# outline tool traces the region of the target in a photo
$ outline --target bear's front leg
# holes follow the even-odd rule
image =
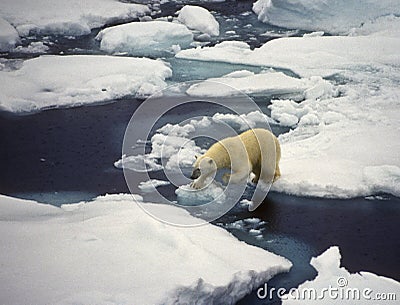
[[[195,189],[201,189],[205,186],[205,182],[206,178],[204,176],[200,176],[199,178],[192,182],[190,186]]]

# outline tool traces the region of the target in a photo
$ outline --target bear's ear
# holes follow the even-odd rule
[[[209,159],[208,162],[210,164],[212,164],[213,160],[211,159]]]

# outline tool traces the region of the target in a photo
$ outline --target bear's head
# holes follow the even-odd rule
[[[200,157],[196,157],[196,160],[193,166],[193,169],[192,174],[190,178],[194,180],[198,178],[202,175],[204,176],[208,176],[217,171],[217,166],[214,160],[213,159],[209,157],[202,156]]]

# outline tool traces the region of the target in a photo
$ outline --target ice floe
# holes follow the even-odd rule
[[[400,47],[400,39],[397,37],[374,36],[368,36],[347,37],[337,36],[309,37],[294,37],[275,39],[266,43],[262,46],[253,50],[244,42],[234,41],[225,41],[213,47],[198,47],[194,49],[183,50],[176,55],[177,58],[222,62],[289,69],[303,77],[319,76],[326,77],[357,66],[375,66],[384,64],[397,65],[400,63],[400,59],[398,55],[398,50]]]
[[[31,201],[0,196],[0,225],[2,250],[0,254],[2,265],[0,273],[0,292],[3,302],[7,304],[152,304],[233,304],[251,291],[277,274],[288,271],[292,265],[287,259],[239,241],[224,229],[208,224],[199,227],[185,228],[167,225],[156,220],[145,213],[129,194],[99,196],[95,201],[64,205],[60,208]],[[165,214],[173,214],[177,222],[196,222],[195,218],[182,209],[160,204],[140,203]],[[134,195],[140,201],[140,196]]]
[[[202,7],[198,6],[189,5],[185,5],[180,11],[177,18],[178,21],[186,25],[190,29],[199,31],[206,34],[213,36],[219,36],[219,24],[212,14],[206,9]]]
[[[282,154],[281,165],[282,177],[273,185],[272,190],[298,195],[345,198],[375,194],[384,192],[396,195],[400,193],[398,185],[400,162],[397,155],[400,150],[398,101],[400,92],[398,88],[400,57],[398,51],[400,44],[397,27],[387,26],[397,24],[397,17],[389,16],[375,21],[373,25],[366,25],[366,32],[370,35],[348,36],[323,36],[282,38],[269,41],[261,47],[251,50],[244,42],[225,42],[212,47],[207,47],[185,50],[178,53],[176,57],[198,60],[215,61],[281,68],[293,71],[303,78],[319,79],[318,83],[301,102],[291,99],[274,99],[269,106],[272,119],[280,124],[292,127],[290,132],[280,135]],[[377,178],[371,178],[372,172]]]
[[[302,283],[295,289],[291,289],[289,293],[282,296],[283,305],[298,304],[365,304],[371,302],[378,304],[389,304],[396,300],[396,295],[400,290],[400,283],[392,279],[367,272],[362,271],[357,273],[351,273],[341,266],[341,255],[338,246],[333,246],[317,257],[312,258],[310,263],[316,269],[318,273],[315,279]]]
[[[163,56],[174,53],[182,49],[188,48],[193,41],[193,35],[185,25],[170,22],[160,21],[149,21],[147,22],[134,22],[107,28],[99,32],[96,39],[100,41],[100,48],[109,53],[124,53],[135,56]]]
[[[83,55],[76,55],[72,56],[44,56],[24,61],[20,69],[13,71],[0,71],[0,108],[7,111],[18,112],[27,112],[56,107],[77,106],[92,103],[108,101],[130,95],[141,97],[145,97],[154,93],[166,86],[165,79],[171,76],[172,70],[162,61],[143,58],[135,58]]]
[[[129,3],[124,3],[114,0],[86,0],[83,2],[79,0],[72,0],[68,1],[58,0],[37,0],[34,2],[27,0],[2,0],[0,3],[0,16],[9,22],[18,32],[21,37],[35,33],[46,34],[71,35],[76,36],[89,34],[91,29],[100,27],[116,21],[126,20],[130,20],[150,13],[149,8],[145,5]]]
[[[222,202],[226,199],[226,195],[224,193],[224,188],[218,183],[211,179],[205,184],[207,185],[203,189],[197,190],[193,189],[190,185],[183,185],[178,187],[175,192],[177,196],[177,200],[178,204],[186,205],[195,205],[206,204],[214,200],[218,203],[218,202]]]
[[[168,181],[156,179],[152,179],[147,181],[142,182],[138,185],[139,189],[146,193],[149,192],[154,192],[157,187],[162,186],[168,185],[171,183]]]
[[[299,1],[285,0],[258,0],[253,6],[253,10],[261,21],[285,28],[300,29],[314,31],[324,31],[335,34],[338,33],[347,33],[351,28],[358,27],[364,23],[389,14],[400,14],[400,5],[399,1],[395,0],[369,1],[371,0],[339,0],[335,1],[313,0],[303,0]]]
[[[221,97],[234,96],[238,94],[261,95],[273,95],[277,94],[298,95],[298,99],[311,98],[319,98],[325,95],[332,96],[334,93],[331,84],[320,77],[313,77],[305,79],[301,79],[289,76],[283,73],[269,70],[256,74],[246,70],[232,72],[219,78],[211,78],[205,81],[193,85],[186,91],[188,95],[192,96],[211,97]]]
[[[1,52],[8,51],[12,50],[16,44],[19,40],[19,36],[18,33],[15,28],[11,25],[4,19],[0,16],[0,50]]]

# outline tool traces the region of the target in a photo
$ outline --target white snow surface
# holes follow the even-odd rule
[[[259,48],[251,50],[249,45],[244,42],[236,41],[225,41],[213,47],[200,47],[180,51],[175,57],[193,60],[198,60],[222,62],[289,69],[303,77],[319,76],[326,77],[350,69],[382,65],[400,65],[400,59],[398,53],[400,42],[400,37],[370,35],[352,37],[334,36],[312,37],[292,37],[275,39],[266,43]]]
[[[186,25],[190,29],[199,31],[205,34],[208,34],[212,36],[219,36],[219,24],[212,14],[206,9],[202,7],[198,6],[189,5],[185,5],[180,11],[177,18],[178,21]]]
[[[0,71],[0,108],[7,111],[16,112],[26,112],[57,107],[77,106],[85,104],[108,101],[130,95],[144,97],[153,94],[166,86],[165,79],[171,76],[172,72],[168,66],[161,61],[142,58],[135,58],[104,56],[79,55],[71,56],[44,56],[24,61],[20,69],[13,71]]]
[[[6,20],[15,27],[21,37],[29,35],[33,33],[69,35],[76,36],[89,34],[92,29],[97,28],[116,21],[126,20],[130,20],[150,13],[149,8],[145,5],[129,3],[124,3],[114,0],[71,0],[67,1],[59,0],[37,0],[33,1],[25,0],[2,0],[0,3],[0,16]]]
[[[190,184],[184,185],[178,187],[175,192],[177,196],[177,202],[186,205],[198,205],[211,202],[211,201],[216,200],[216,202],[221,202],[221,203],[225,201],[226,197],[223,186],[212,179],[208,179],[206,182],[206,186],[202,189],[198,190],[191,187]]]
[[[244,94],[257,95],[266,95],[289,94],[298,95],[297,98],[302,99],[313,95],[313,98],[319,98],[326,94],[332,96],[334,93],[331,84],[320,77],[305,78],[301,79],[285,75],[285,73],[268,70],[258,74],[246,70],[233,72],[218,78],[211,78],[197,84],[192,85],[186,92],[189,96],[214,97],[224,97]],[[321,88],[321,85],[327,89],[321,91],[316,88]],[[317,97],[314,93],[318,90]]]
[[[99,32],[96,39],[101,41],[100,48],[109,53],[124,53],[135,56],[161,56],[169,53],[173,53],[177,50],[188,48],[193,41],[193,35],[189,29],[184,25],[180,24],[162,21],[149,21],[147,22],[133,22],[107,28]]]
[[[19,43],[19,37],[18,33],[15,28],[4,19],[0,16],[0,50],[1,52],[8,51],[12,50],[16,44],[18,41]]]
[[[400,150],[400,130],[398,102],[400,98],[399,84],[400,74],[400,42],[399,29],[392,26],[398,23],[397,17],[389,16],[360,28],[354,35],[369,34],[364,36],[296,37],[275,39],[254,50],[250,50],[249,46],[242,42],[224,42],[214,47],[206,47],[181,51],[176,57],[210,61],[217,61],[288,69],[293,71],[303,78],[313,77],[322,78],[329,82],[328,86],[317,86],[312,94],[300,102],[293,100],[272,100],[270,106],[272,119],[283,125],[290,126],[293,130],[279,137],[282,150],[281,166],[282,177],[273,185],[271,190],[304,196],[346,198],[376,194],[383,192],[400,196],[400,160],[397,155]],[[326,77],[334,75],[333,79]]]
[[[198,227],[186,228],[167,225],[157,221],[145,213],[129,194],[100,196],[91,202],[64,205],[60,208],[31,201],[0,196],[0,223],[2,252],[0,250],[0,292],[3,304],[143,304],[211,304],[233,304],[247,293],[280,272],[287,272],[292,264],[284,258],[239,241],[223,229],[210,224]],[[142,203],[165,214],[173,214],[176,220],[189,223],[197,220],[185,211],[175,207],[160,204]],[[138,201],[141,196],[134,195]]]
[[[323,31],[334,34],[338,34],[348,33],[353,27],[358,27],[364,23],[389,14],[400,14],[400,2],[396,0],[383,0],[379,1],[369,0],[334,0],[330,1],[320,0],[258,0],[253,6],[253,10],[258,16],[259,20],[267,23],[286,28],[300,29],[314,31]]]
[[[331,305],[354,304],[366,304],[370,302],[383,305],[394,303],[397,301],[384,300],[382,296],[387,296],[394,293],[398,295],[400,288],[400,283],[392,279],[377,275],[369,272],[349,273],[345,268],[340,266],[341,262],[341,255],[338,246],[332,246],[322,254],[320,256],[312,258],[310,263],[318,272],[317,277],[313,280],[304,282],[294,291],[282,297],[282,305],[301,304],[327,304]],[[309,291],[314,291],[316,298],[302,298],[302,296],[309,296]],[[336,299],[334,292],[330,298],[328,291],[329,287],[336,289]],[[381,300],[377,298],[379,293]]]
[[[148,192],[152,192],[156,191],[156,187],[168,185],[171,183],[168,181],[156,179],[151,179],[146,181],[141,182],[138,186],[142,191],[146,193]]]

